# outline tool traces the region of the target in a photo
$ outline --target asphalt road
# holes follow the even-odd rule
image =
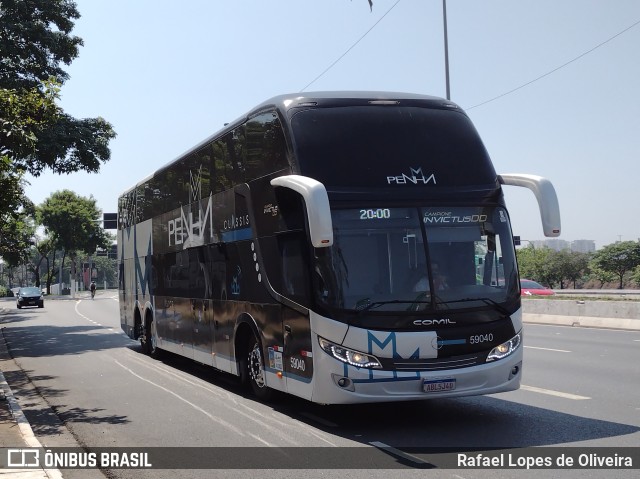
[[[47,301],[44,309],[11,310],[0,318],[10,352],[26,376],[12,375],[6,377],[41,443],[46,447],[77,445],[85,447],[227,447],[221,460],[237,459],[243,465],[268,456],[273,469],[299,452],[309,458],[306,470],[157,470],[63,471],[64,478],[111,477],[115,478],[144,477],[325,477],[348,474],[350,478],[395,477],[466,478],[550,477],[601,478],[637,477],[637,470],[524,470],[440,469],[437,457],[412,448],[480,448],[561,447],[577,452],[589,447],[640,447],[640,333],[538,325],[526,325],[523,387],[518,391],[485,397],[357,406],[319,406],[291,397],[279,397],[275,403],[263,404],[247,396],[234,378],[169,354],[156,361],[141,354],[139,345],[120,333],[117,300],[109,291],[91,299]],[[353,470],[328,470],[332,460],[346,457],[366,464]],[[397,462],[399,449],[413,453],[402,461],[416,467],[387,470],[388,457]],[[239,456],[237,447],[245,447],[251,457]],[[425,464],[437,467],[427,472],[420,468]]]

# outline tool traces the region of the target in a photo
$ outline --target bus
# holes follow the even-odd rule
[[[265,102],[133,186],[118,199],[118,228],[119,298],[122,330],[150,355],[166,350],[239,377],[249,393],[267,401],[276,390],[326,405],[484,395],[518,389],[522,374],[523,326],[518,269],[512,232],[503,194],[504,184],[529,188],[538,200],[544,234],[551,237],[560,235],[559,205],[553,185],[545,178],[527,174],[497,174],[477,132],[466,113],[452,101],[424,95],[383,92],[320,92],[277,96]]]

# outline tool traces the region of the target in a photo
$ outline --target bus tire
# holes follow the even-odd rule
[[[273,390],[266,385],[266,376],[265,365],[260,342],[254,334],[249,343],[249,347],[246,354],[247,380],[253,394],[259,399],[263,401],[269,400],[272,396]]]
[[[144,333],[140,339],[143,352],[148,355],[154,357],[158,355],[158,349],[156,345],[155,335],[153,330],[154,328],[154,322],[151,317],[147,317],[144,326]]]

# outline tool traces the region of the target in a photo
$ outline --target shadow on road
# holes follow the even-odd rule
[[[10,328],[4,328],[4,334],[8,345],[14,357],[40,357],[79,354],[90,351],[96,351],[124,347],[132,342],[122,334],[114,334],[109,328],[100,326],[57,326],[53,325],[41,326],[31,325],[27,327],[15,326],[21,320],[13,315],[5,315],[1,323],[8,320],[15,325]]]
[[[491,396],[358,405],[320,405],[279,393],[276,400],[268,404],[273,410],[331,434],[360,442],[366,445],[373,441],[378,441],[401,448],[454,448],[458,450],[517,448],[569,444],[625,436],[640,432],[640,427],[603,420],[594,419],[514,402]],[[163,363],[197,377],[229,392],[251,398],[243,389],[235,376],[218,372],[171,353],[163,353],[160,359]],[[138,346],[130,349],[141,351]]]

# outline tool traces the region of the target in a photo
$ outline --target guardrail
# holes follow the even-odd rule
[[[556,295],[578,296],[608,297],[618,297],[628,299],[636,299],[640,300],[640,289],[609,289],[605,290],[601,289],[560,289],[555,291]]]
[[[617,291],[613,296],[597,295],[575,294],[573,299],[569,295],[563,299],[545,299],[523,298],[522,304],[524,321],[531,323],[556,324],[560,325],[594,327],[633,330],[640,330],[640,295],[636,294],[623,296],[623,300]]]

